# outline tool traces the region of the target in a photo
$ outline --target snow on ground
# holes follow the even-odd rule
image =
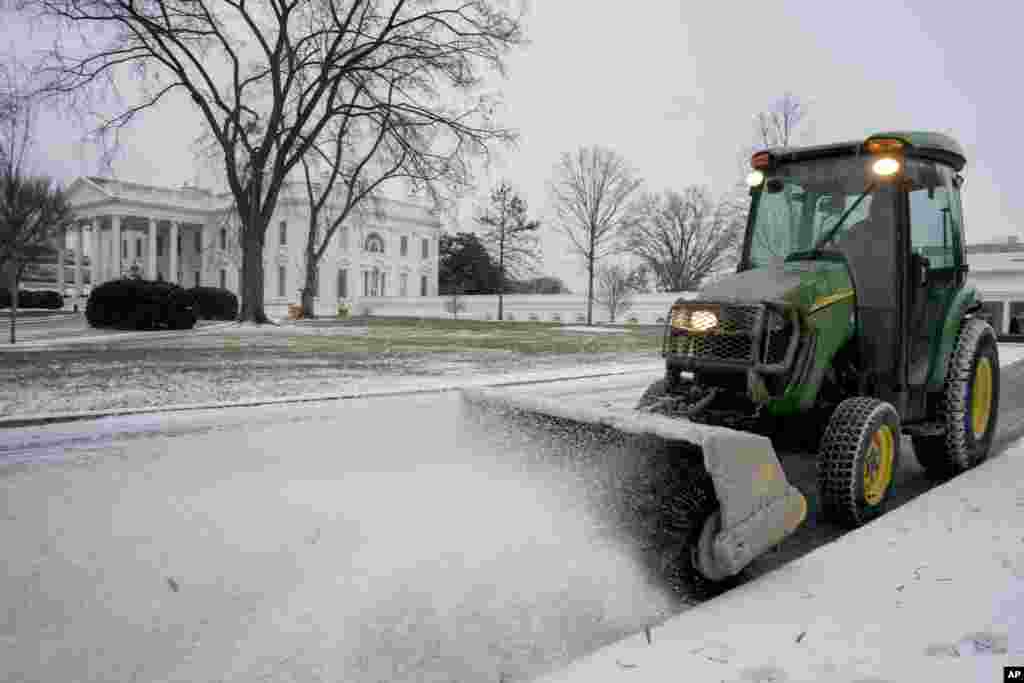
[[[1024,663],[1024,508],[1019,483],[1024,477],[1024,445],[1019,441],[1011,450],[873,522],[777,570],[652,629],[649,643],[644,634],[627,638],[541,680],[545,683],[570,683],[621,679],[626,674],[645,681],[727,681],[731,683],[759,681],[864,681],[1001,681],[1002,666]]]
[[[456,427],[457,396],[431,396],[293,408],[273,407],[274,419],[219,419],[214,411],[199,416],[200,430],[184,416],[144,417],[125,435],[98,428],[96,441],[71,443],[61,425],[37,429],[65,464],[9,462],[0,472],[0,531],[5,543],[6,570],[0,580],[0,660],[15,680],[306,681],[474,681],[525,680],[665,617],[673,605],[639,568],[629,549],[594,535],[587,514],[569,481],[535,466],[527,471],[512,455],[483,452]]]

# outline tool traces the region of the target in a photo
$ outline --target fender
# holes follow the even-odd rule
[[[928,380],[926,385],[928,391],[941,391],[944,387],[949,360],[961,328],[962,322],[965,316],[981,308],[980,298],[976,287],[972,285],[965,285],[955,294],[945,315],[939,343],[933,346]]]

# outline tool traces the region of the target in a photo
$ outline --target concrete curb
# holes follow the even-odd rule
[[[233,408],[239,408],[367,398],[378,398],[443,393],[478,387],[510,387],[637,374],[662,372],[661,363],[611,369],[600,372],[556,375],[532,377],[520,374],[519,379],[501,379],[501,376],[460,382],[441,382],[433,386],[404,387],[368,389],[332,394],[319,394],[245,400],[233,402],[190,404],[178,404],[69,413],[59,413],[15,416],[0,418],[0,429],[6,429],[100,419],[106,417]]]

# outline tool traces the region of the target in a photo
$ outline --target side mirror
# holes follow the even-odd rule
[[[915,252],[912,256],[912,267],[919,286],[926,286],[929,278],[930,260],[925,256]]]

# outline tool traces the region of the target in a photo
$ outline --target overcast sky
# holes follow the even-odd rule
[[[968,241],[975,242],[1019,234],[1024,216],[1024,195],[1015,191],[1022,97],[1017,69],[1024,3],[983,0],[966,5],[919,1],[838,3],[807,0],[774,3],[651,1],[626,4],[576,0],[531,0],[526,32],[531,43],[509,59],[509,78],[503,85],[506,107],[504,123],[521,133],[519,148],[506,154],[499,173],[523,191],[534,214],[546,224],[544,272],[562,277],[578,292],[583,286],[582,267],[553,221],[545,185],[560,154],[588,144],[602,144],[620,152],[653,191],[703,183],[719,193],[735,182],[737,151],[752,142],[754,113],[767,108],[787,89],[810,102],[809,142],[821,143],[856,138],[883,129],[927,129],[950,132],[963,144],[968,157],[964,195]],[[116,175],[124,180],[173,186],[197,179],[189,144],[199,129],[188,105],[175,103],[153,112],[124,137],[125,153],[115,166]],[[75,144],[75,132],[62,122],[49,117],[41,134],[40,162],[47,171],[66,181],[97,170],[93,156]],[[473,229],[472,222],[445,225],[447,231]],[[25,52],[27,41],[11,43],[14,51]],[[207,186],[214,181],[205,174],[199,181]]]

